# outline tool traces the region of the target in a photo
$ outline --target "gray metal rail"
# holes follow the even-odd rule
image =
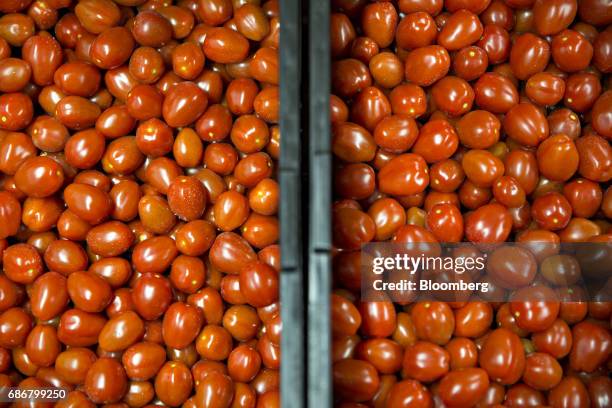
[[[280,226],[281,258],[280,293],[282,325],[281,350],[281,403],[283,407],[303,408],[305,403],[304,364],[304,286],[302,230],[301,161],[301,118],[300,114],[301,96],[301,40],[301,5],[299,0],[281,0],[280,5],[280,119],[281,149],[279,174],[280,194],[280,206],[279,210]]]
[[[310,177],[309,190],[310,194],[308,260],[308,328],[307,333],[308,355],[307,359],[308,373],[308,408],[332,407],[330,308],[331,278],[331,195],[332,191],[331,176],[332,172],[330,122],[330,46],[329,34],[330,16],[330,0],[310,0],[309,5],[308,23],[309,37],[308,61],[309,71],[308,95],[309,105],[309,171]]]

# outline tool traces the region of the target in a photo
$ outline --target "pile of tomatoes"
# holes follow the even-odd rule
[[[369,242],[412,243],[472,243],[475,255],[509,241],[528,244],[538,242],[549,248],[577,241],[609,246],[612,241],[612,79],[612,4],[604,0],[406,0],[390,1],[333,0],[331,19],[332,83],[331,109],[335,201],[333,205],[334,269],[332,308],[334,402],[339,407],[473,407],[506,406],[604,407],[612,406],[612,335],[610,330],[612,303],[599,299],[586,300],[574,296],[578,288],[562,284],[563,279],[580,277],[579,267],[555,253],[543,254],[520,248],[497,254],[501,267],[494,275],[480,277],[511,297],[524,265],[533,265],[522,301],[492,302],[475,294],[467,301],[421,300],[393,303],[390,297],[376,303],[362,300],[361,247]]]
[[[0,7],[0,241],[3,272],[0,276],[0,387],[30,389],[53,386],[68,390],[67,397],[55,405],[62,408],[170,406],[197,407],[274,407],[279,405],[280,321],[278,298],[279,264],[276,164],[279,156],[278,79],[279,10],[277,1],[211,0],[1,0]],[[27,406],[54,406],[51,402],[39,401]]]

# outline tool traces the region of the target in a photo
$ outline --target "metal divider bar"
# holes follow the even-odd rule
[[[283,407],[303,408],[305,403],[304,371],[305,349],[304,338],[303,261],[301,191],[301,121],[300,115],[301,93],[301,40],[301,0],[281,0],[280,5],[280,117],[281,151],[279,168],[280,202],[279,212],[281,253],[280,296],[282,325],[280,378],[281,376],[281,403]]]
[[[330,0],[310,0],[309,5],[308,23],[309,37],[308,63],[309,71],[309,163],[310,181],[309,185],[310,197],[309,220],[308,265],[308,328],[307,333],[308,355],[307,359],[308,375],[308,408],[332,407],[331,350],[330,317],[331,271],[331,164],[330,105],[330,42],[329,38],[330,8]]]

